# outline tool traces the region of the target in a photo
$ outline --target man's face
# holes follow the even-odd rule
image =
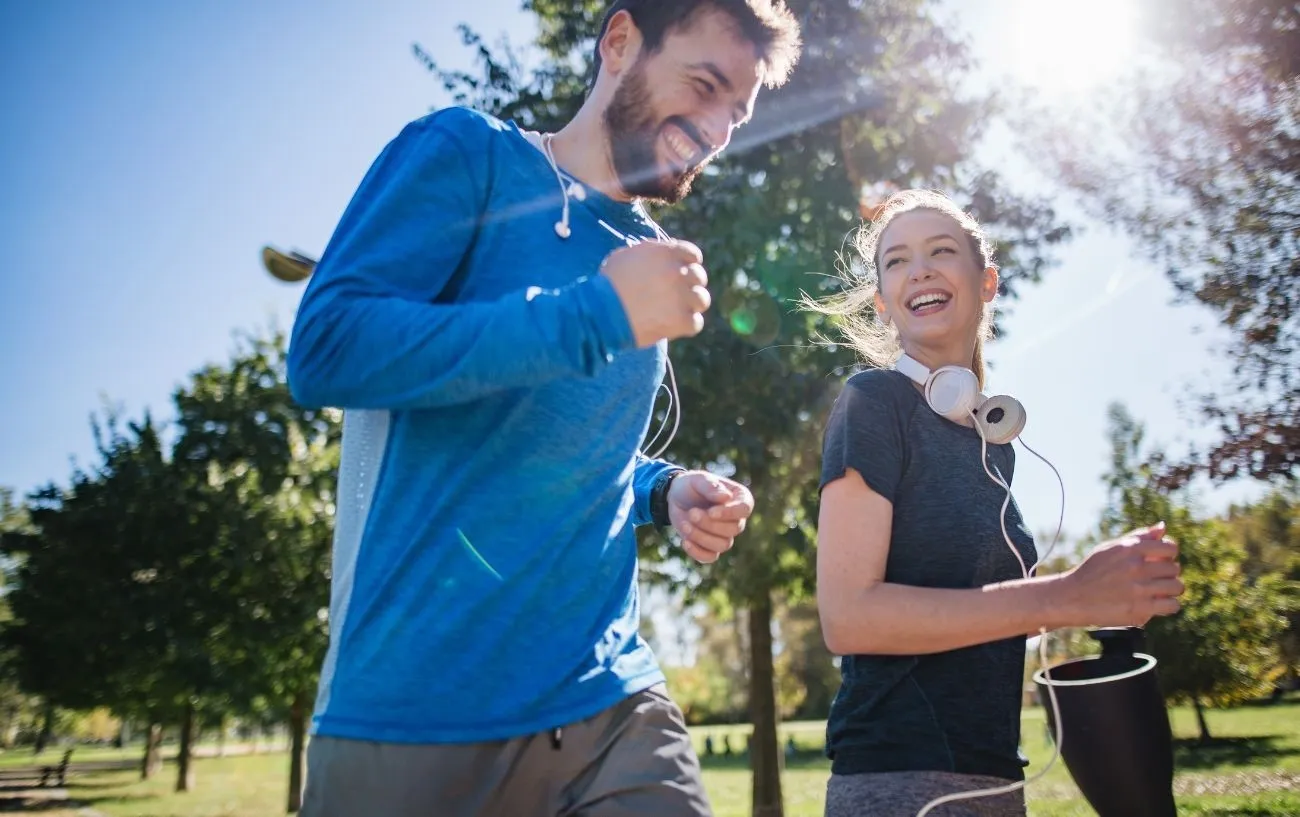
[[[626,194],[674,204],[686,196],[696,175],[730,142],[733,131],[750,118],[762,78],[762,64],[753,45],[741,37],[729,15],[712,10],[698,13],[688,25],[668,32],[657,54],[643,53],[622,79],[603,115],[615,170]]]

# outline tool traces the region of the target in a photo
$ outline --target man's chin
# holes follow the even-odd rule
[[[693,171],[660,173],[652,178],[639,179],[628,191],[637,197],[657,203],[672,205],[678,203],[689,194],[695,177],[699,173]]]

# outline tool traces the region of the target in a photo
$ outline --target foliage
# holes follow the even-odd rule
[[[1276,639],[1286,622],[1282,616],[1288,603],[1281,577],[1271,573],[1251,578],[1245,570],[1246,548],[1231,538],[1221,521],[1196,519],[1187,503],[1159,485],[1150,457],[1142,448],[1144,430],[1117,404],[1110,409],[1111,469],[1107,476],[1111,497],[1098,533],[1105,539],[1164,520],[1169,536],[1178,542],[1185,588],[1180,614],[1153,619],[1147,627],[1148,645],[1159,662],[1159,674],[1165,694],[1172,700],[1225,705],[1258,697],[1271,688],[1271,679],[1277,667]]]
[[[1206,452],[1191,455],[1169,475],[1176,484],[1203,470],[1214,478],[1293,476],[1300,461],[1300,210],[1300,5],[1288,0],[1147,0],[1142,5],[1146,38],[1141,69],[1124,78],[1122,87],[1055,114],[1036,107],[1024,114],[1021,133],[1052,173],[1102,220],[1123,226],[1160,262],[1182,297],[1208,306],[1230,332],[1229,358],[1233,364],[1233,387],[1202,395],[1198,401],[1205,420],[1216,428],[1220,439]]]
[[[1272,492],[1253,505],[1235,506],[1229,509],[1225,521],[1232,537],[1242,545],[1245,551],[1243,569],[1251,579],[1275,574],[1281,577],[1287,597],[1286,613],[1288,624],[1278,643],[1287,685],[1293,688],[1300,687],[1300,486],[1292,485]]]
[[[204,367],[173,395],[178,417],[172,446],[151,418],[125,423],[112,411],[95,423],[99,461],[91,471],[75,471],[67,488],[49,485],[30,497],[31,528],[5,535],[5,552],[18,564],[11,600],[14,618],[3,627],[3,642],[12,652],[21,688],[59,706],[80,709],[101,706],[147,723],[180,722],[183,736],[178,788],[189,786],[188,746],[198,727],[220,723],[231,713],[293,720],[300,733],[326,645],[330,545],[333,526],[333,477],[338,461],[339,421],[333,413],[302,410],[292,402],[285,380],[283,334],[243,337],[227,365]]]

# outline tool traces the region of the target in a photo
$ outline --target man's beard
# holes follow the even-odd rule
[[[707,163],[707,159],[689,167],[679,174],[669,171],[669,175],[661,175],[656,148],[663,127],[671,123],[679,128],[704,151],[703,141],[693,124],[681,117],[672,117],[662,122],[657,122],[644,71],[644,64],[638,61],[616,91],[603,116],[609,143],[614,170],[624,191],[632,196],[670,204],[679,203],[690,191],[692,183]]]

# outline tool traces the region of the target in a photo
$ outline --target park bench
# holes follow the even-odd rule
[[[73,751],[71,748],[64,752],[60,763],[56,766],[46,766],[42,767],[42,775],[40,781],[40,787],[45,787],[51,776],[57,775],[57,785],[61,787],[65,785],[67,771]]]

